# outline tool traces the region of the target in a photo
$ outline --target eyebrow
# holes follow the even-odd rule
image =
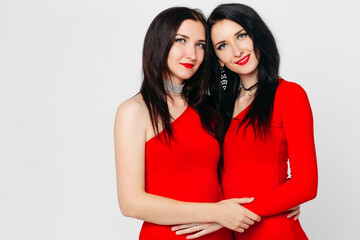
[[[181,34],[176,34],[176,37],[180,36],[184,38],[189,39],[189,37],[185,35]],[[205,42],[206,44],[206,40],[200,40],[197,42]]]
[[[243,30],[244,32],[244,29],[242,29],[240,30],[233,35],[235,36],[239,35]],[[215,44],[215,48],[217,45],[227,42],[224,40],[220,41],[219,42]]]
[[[181,34],[176,34],[176,36],[180,36],[185,38],[188,39],[189,39],[189,37],[185,35]]]
[[[244,29],[242,29],[233,35],[235,35],[235,36],[239,35],[243,30],[244,32]]]

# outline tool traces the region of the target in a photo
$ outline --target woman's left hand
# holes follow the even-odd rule
[[[190,239],[194,239],[208,234],[216,231],[222,228],[221,224],[215,223],[195,223],[191,224],[185,224],[173,226],[170,230],[175,231],[176,235],[181,235],[194,233],[195,231],[195,234],[189,235],[185,238]]]
[[[294,217],[294,221],[295,221],[299,218],[300,214],[300,206],[301,205],[297,206],[289,210],[290,211],[291,211],[287,216],[287,218],[291,218]]]

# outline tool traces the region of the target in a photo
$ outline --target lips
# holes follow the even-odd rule
[[[244,65],[248,62],[250,58],[250,54],[242,58],[236,62],[235,63],[239,65]]]
[[[195,64],[189,63],[179,63],[182,65],[186,68],[191,69],[194,65]]]

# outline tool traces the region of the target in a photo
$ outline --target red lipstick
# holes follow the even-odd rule
[[[250,58],[250,54],[246,56],[237,61],[236,64],[240,65],[244,65],[248,62]]]
[[[191,69],[194,65],[195,64],[189,63],[180,63],[180,64],[189,69]]]

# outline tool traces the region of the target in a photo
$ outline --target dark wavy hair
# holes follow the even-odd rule
[[[275,93],[279,83],[279,69],[280,59],[275,39],[273,35],[267,26],[255,10],[248,6],[241,4],[222,4],[215,8],[208,19],[208,29],[211,33],[211,28],[219,21],[226,19],[233,21],[241,25],[252,40],[255,52],[259,59],[258,72],[258,83],[256,92],[252,103],[244,118],[238,125],[238,131],[241,125],[245,125],[245,131],[250,125],[254,130],[256,136],[265,137],[269,131],[274,102]],[[240,93],[241,88],[239,86],[241,80],[238,74],[234,73],[225,67],[225,71],[228,78],[228,85],[225,91],[222,88],[220,82],[220,66],[213,47],[211,44],[210,51],[214,73],[210,85],[210,92],[217,102],[216,107],[221,111],[224,118],[224,128],[223,137],[230,124],[233,114],[234,104]]]
[[[205,17],[200,10],[183,7],[174,7],[165,10],[158,14],[152,22],[149,27],[144,40],[142,62],[143,76],[143,80],[140,92],[144,100],[149,112],[153,128],[158,135],[161,125],[164,129],[164,139],[169,141],[173,134],[171,124],[171,118],[167,103],[167,96],[171,97],[164,87],[164,77],[171,76],[171,73],[167,63],[168,55],[171,48],[175,40],[176,34],[183,21],[188,19],[201,22],[205,28],[206,38],[206,43],[204,59],[196,73],[189,79],[185,81],[185,85],[182,93],[188,104],[199,113],[203,128],[214,136],[217,135],[213,127],[216,122],[220,122],[219,117],[217,117],[214,108],[209,107],[210,99],[207,97],[210,79],[209,66],[209,62],[208,43],[209,39]]]

